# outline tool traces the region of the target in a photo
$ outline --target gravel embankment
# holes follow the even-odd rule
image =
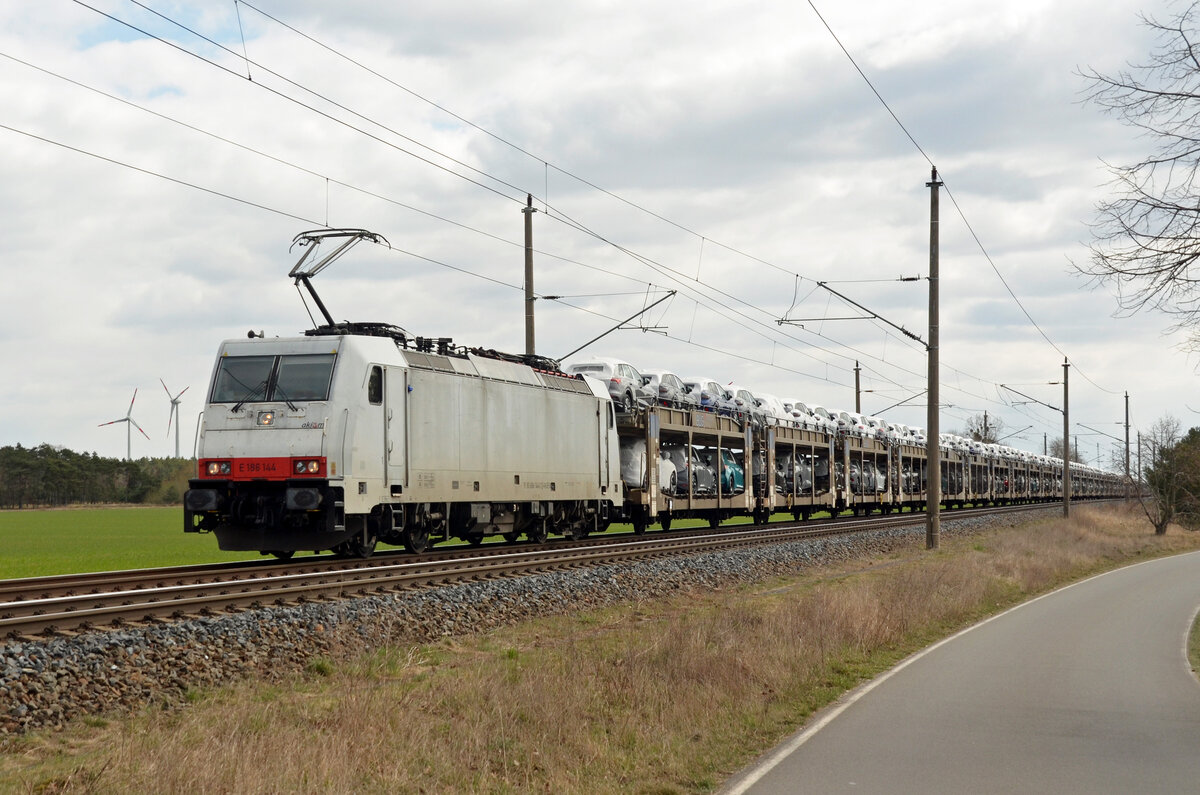
[[[186,702],[189,692],[255,675],[274,677],[295,674],[316,658],[334,659],[389,643],[422,643],[446,636],[484,631],[528,618],[671,594],[692,588],[708,588],[790,573],[811,565],[825,564],[912,544],[924,534],[924,516],[917,515],[913,527],[717,553],[526,576],[521,578],[447,586],[431,590],[251,611],[232,615],[25,642],[6,641],[0,647],[0,735],[59,727],[79,716]],[[942,519],[943,534],[962,534],[1042,516],[1039,512],[1012,518]]]

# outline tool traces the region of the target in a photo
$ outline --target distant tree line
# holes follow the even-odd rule
[[[183,492],[195,470],[195,462],[189,459],[140,459],[131,461],[101,457],[93,453],[79,453],[45,444],[30,448],[19,445],[0,447],[0,508],[6,509],[104,503],[144,503],[167,504],[181,502]]]

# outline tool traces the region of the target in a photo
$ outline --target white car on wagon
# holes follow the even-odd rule
[[[572,375],[579,374],[589,376],[605,383],[617,410],[628,413],[636,409],[640,403],[652,404],[657,401],[658,395],[645,386],[642,374],[632,365],[623,361],[607,357],[591,357],[593,358],[570,364],[563,371]]]

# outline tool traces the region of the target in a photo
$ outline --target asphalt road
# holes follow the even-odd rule
[[[1167,793],[1200,792],[1200,685],[1188,668],[1184,648],[1186,634],[1200,604],[1200,552],[1130,566],[1048,594],[973,627],[909,659],[824,712],[764,760],[729,783],[726,792],[775,793]]]

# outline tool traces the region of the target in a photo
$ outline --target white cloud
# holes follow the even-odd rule
[[[134,439],[134,455],[165,455],[168,403],[158,379],[184,395],[184,434],[194,426],[218,341],[254,329],[284,335],[310,326],[304,306],[285,275],[299,254],[288,249],[293,234],[323,223],[369,228],[388,237],[395,252],[363,245],[316,279],[333,316],[393,322],[421,334],[514,351],[523,343],[521,292],[522,262],[520,206],[527,191],[536,196],[535,235],[538,292],[580,297],[538,303],[539,349],[559,355],[648,304],[647,283],[681,292],[649,316],[671,336],[621,330],[589,349],[832,406],[852,406],[854,360],[864,367],[864,408],[871,412],[923,389],[925,352],[878,321],[818,321],[780,327],[775,317],[847,316],[856,311],[814,286],[826,279],[885,317],[925,337],[925,282],[874,281],[926,273],[929,168],[806,5],[777,3],[734,10],[722,3],[416,4],[258,2],[262,9],[395,81],[381,80],[242,5],[241,29],[232,7],[178,2],[154,5],[231,49],[228,53],[118,0],[102,7],[217,62],[216,67],[69,3],[15,4],[0,10],[0,70],[5,95],[0,166],[0,243],[5,264],[0,334],[7,379],[0,379],[0,444],[47,442],[123,456],[123,433],[98,424],[123,414],[136,387],[135,416],[154,440]],[[1069,273],[1069,261],[1086,259],[1087,222],[1106,181],[1098,159],[1125,160],[1144,142],[1080,101],[1079,66],[1114,69],[1149,50],[1132,1],[1104,6],[1062,0],[1021,3],[860,4],[821,12],[935,164],[993,261],[1047,335],[1106,392],[1075,378],[1072,416],[1120,418],[1120,393],[1129,388],[1142,425],[1169,411],[1181,417],[1195,375],[1156,315],[1113,320],[1114,301]],[[943,357],[946,428],[978,409],[1054,434],[1051,412],[1010,404],[995,384],[1059,380],[1062,359],[1016,307],[944,191],[941,202]],[[208,136],[10,60],[15,57],[213,134]],[[559,220],[559,214],[653,262],[650,266]],[[894,409],[901,421],[924,424],[922,407]],[[409,91],[441,104],[502,140],[438,110]],[[313,89],[307,94],[266,69]]]

